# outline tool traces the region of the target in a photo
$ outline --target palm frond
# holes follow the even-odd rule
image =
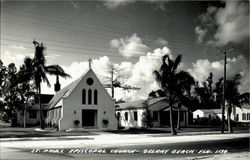
[[[57,65],[49,65],[51,66],[46,66],[45,68],[46,72],[52,75],[58,75],[64,78],[71,78],[71,76],[69,74],[65,73],[65,72],[61,66]]]
[[[178,55],[174,62],[173,67],[173,71],[175,71],[181,62],[182,58],[182,56],[180,55]]]
[[[153,74],[156,81],[159,86],[160,86],[163,90],[164,86],[163,82],[164,84],[162,76],[156,69],[154,72],[153,70]]]

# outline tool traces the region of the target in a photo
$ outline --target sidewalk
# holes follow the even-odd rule
[[[20,139],[1,139],[1,147],[7,147],[28,148],[32,147],[41,148],[58,148],[66,146],[70,148],[85,147],[103,147],[122,146],[137,145],[158,144],[162,144],[169,143],[167,144],[175,143],[192,142],[201,141],[205,141],[222,140],[236,138],[249,138],[249,133],[222,134],[215,134],[217,133],[211,134],[195,135],[186,135],[170,136],[162,133],[160,134],[128,134],[124,135],[104,132],[98,135],[86,136],[76,136],[54,137],[48,137],[50,138],[44,137],[38,138],[24,139],[26,140]]]
[[[111,138],[118,137],[122,138],[127,137],[135,137],[139,138],[148,137],[146,138],[153,137],[160,137],[164,138],[169,137],[175,137],[190,136],[213,135],[224,136],[231,135],[248,135],[249,137],[249,130],[238,130],[233,132],[235,133],[230,133],[226,132],[222,135],[220,131],[213,131],[187,132],[183,131],[178,133],[178,135],[174,136],[170,133],[167,131],[158,132],[154,133],[136,133],[131,132],[125,133],[122,132],[120,133],[116,131],[108,131],[94,130],[74,132],[69,133],[65,132],[43,130],[39,129],[35,129],[36,133],[31,133],[37,135],[32,135],[32,137],[20,137],[0,138],[0,142],[13,141],[28,141],[33,140],[37,141],[50,140],[93,140],[101,138],[102,139],[105,137],[113,137]],[[40,132],[41,134],[38,133]]]

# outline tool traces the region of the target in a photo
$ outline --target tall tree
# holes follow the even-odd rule
[[[3,87],[4,95],[3,97],[6,104],[6,106],[3,106],[2,111],[3,109],[3,111],[11,121],[11,126],[13,126],[15,125],[14,120],[16,119],[15,115],[16,109],[18,109],[19,108],[21,104],[21,100],[19,95],[18,88],[16,84],[17,78],[17,69],[14,63],[8,64],[6,78],[5,83]]]
[[[174,127],[173,122],[173,105],[176,101],[177,98],[178,100],[178,95],[180,95],[178,88],[180,89],[185,86],[182,84],[184,80],[189,74],[187,72],[183,71],[176,72],[179,65],[181,62],[181,54],[180,56],[179,54],[175,60],[171,60],[169,56],[170,55],[164,55],[162,58],[162,64],[158,72],[156,69],[153,73],[155,75],[155,79],[156,81],[159,85],[166,96],[166,101],[168,101],[170,110],[169,109],[170,115],[170,123],[171,133],[174,135],[178,134],[177,133]]]
[[[183,71],[180,71],[180,72],[176,74],[176,80],[177,78],[175,92],[176,92],[176,96],[178,104],[178,112],[177,125],[177,129],[180,129],[180,119],[181,113],[180,115],[181,105],[184,104],[185,104],[185,100],[188,99],[189,99],[189,101],[193,100],[192,96],[191,98],[191,89],[193,85],[194,87],[195,82],[194,78],[187,72]]]
[[[195,85],[195,92],[198,98],[199,98],[200,106],[200,107],[212,109],[210,108],[220,108],[220,103],[221,97],[220,97],[218,92],[220,92],[216,86],[221,84],[221,80],[215,83],[215,87],[213,87],[213,73],[209,73],[209,74],[208,78],[204,81],[203,80],[201,87],[198,83],[198,81]]]
[[[37,43],[39,42],[33,41],[33,43],[35,47],[35,53],[32,64],[33,69],[32,76],[32,77],[34,81],[37,92],[39,98],[38,98],[40,113],[40,124],[42,129],[44,129],[44,120],[42,107],[41,102],[41,85],[42,81],[46,83],[47,83],[48,87],[50,87],[51,86],[46,74],[56,75],[57,77],[60,76],[64,78],[70,77],[71,76],[64,72],[64,71],[60,66],[56,65],[46,66],[46,61],[44,53],[45,49],[42,42],[41,44]]]
[[[34,86],[31,82],[32,72],[32,59],[28,57],[27,57],[24,59],[24,63],[20,68],[17,74],[17,78],[18,78],[17,82],[17,86],[19,90],[19,94],[21,98],[22,105],[20,106],[22,107],[21,109],[23,112],[23,126],[25,129],[26,125],[26,112],[28,107],[31,108],[34,104]]]
[[[237,107],[241,108],[242,106],[250,103],[249,101],[250,93],[248,92],[243,93],[241,94],[238,89],[239,85],[240,85],[241,75],[239,74],[235,74],[232,78],[227,80],[226,83],[226,94],[225,98],[228,104],[227,107],[227,121],[228,131],[232,133],[233,133],[233,129],[231,123],[231,116],[232,110],[236,107]],[[223,91],[222,93],[223,89],[222,90],[223,85],[222,78],[216,86],[219,93],[219,97],[222,97]]]

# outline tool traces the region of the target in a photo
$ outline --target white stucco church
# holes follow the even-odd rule
[[[73,82],[69,85],[57,92],[49,103],[47,110],[47,116],[44,123],[55,125],[57,126],[59,130],[65,130],[73,128],[97,128],[101,129],[105,128],[110,129],[117,129],[117,121],[115,115],[115,102],[108,93],[101,83],[92,69],[90,64],[89,70],[85,73],[78,79]],[[76,125],[75,121],[80,123]]]

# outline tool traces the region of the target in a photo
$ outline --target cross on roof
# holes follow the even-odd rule
[[[89,68],[91,68],[92,59],[90,57],[88,61],[89,61]]]

